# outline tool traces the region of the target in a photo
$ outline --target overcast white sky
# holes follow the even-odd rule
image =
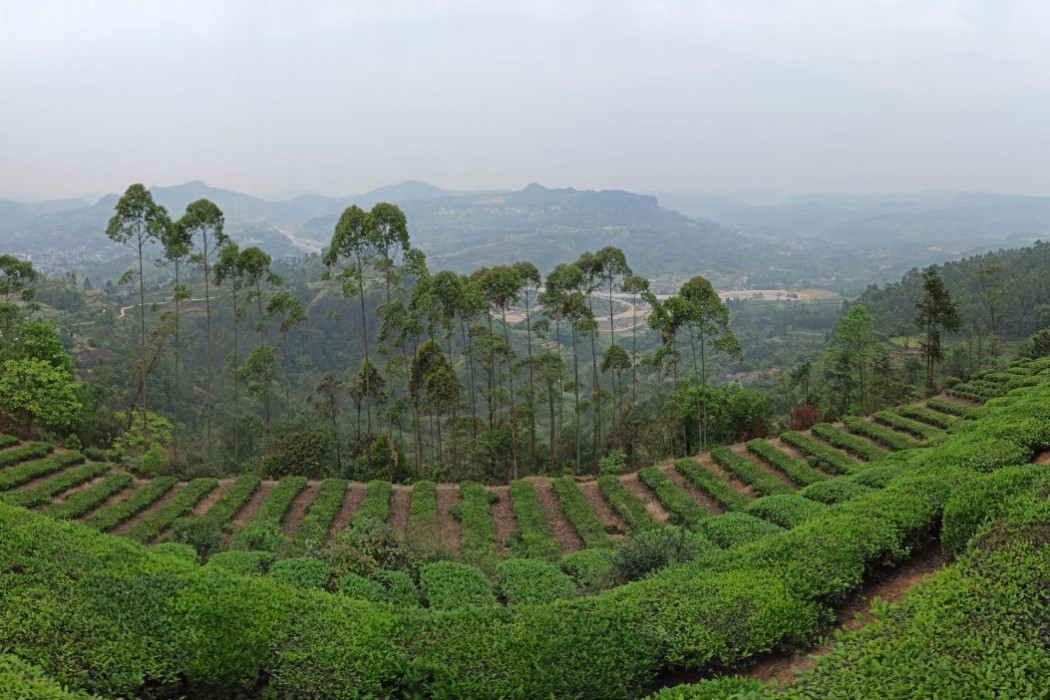
[[[385,0],[381,2],[222,0],[152,2],[0,0],[0,197],[53,197],[121,191],[132,182],[166,186],[194,179],[254,194],[304,190],[343,195],[413,178],[454,189],[517,188],[534,181],[550,186],[727,192],[740,189],[868,192],[963,189],[1050,195],[1050,2],[1032,1],[695,0],[678,2]]]

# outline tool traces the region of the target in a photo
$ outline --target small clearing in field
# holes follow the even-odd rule
[[[437,484],[436,489],[437,525],[439,533],[439,540],[443,549],[459,553],[461,548],[462,528],[460,521],[452,517],[449,512],[450,508],[461,504],[462,500],[458,484]]]
[[[320,482],[311,481],[295,498],[282,519],[281,530],[286,538],[294,538],[310,505],[315,499],[318,493]]]
[[[356,482],[351,482],[348,486],[342,505],[333,520],[328,536],[329,542],[338,533],[343,532],[348,526],[353,514],[357,512],[364,500],[367,484]]]
[[[519,529],[513,511],[513,506],[510,499],[509,486],[498,486],[496,487],[487,487],[485,491],[499,495],[499,500],[493,504],[490,511],[495,528],[497,545],[504,551],[503,541]]]
[[[390,504],[390,514],[388,522],[389,526],[396,532],[402,535],[407,534],[410,514],[412,493],[412,486],[394,484],[392,490]]]

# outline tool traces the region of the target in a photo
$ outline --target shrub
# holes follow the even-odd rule
[[[172,524],[172,531],[175,542],[180,543],[193,548],[202,560],[206,560],[215,553],[225,549],[226,543],[221,527],[212,520],[205,517],[183,517],[175,520]]]
[[[320,483],[317,494],[306,512],[294,539],[289,545],[289,553],[305,553],[312,547],[316,548],[324,545],[333,520],[343,503],[348,485],[347,481],[342,479],[325,479]]]
[[[420,602],[419,592],[410,575],[404,571],[387,569],[377,569],[372,572],[371,579],[382,587],[383,600],[397,606],[418,606]]]
[[[97,510],[84,520],[84,524],[102,531],[108,531],[123,522],[135,516],[161,498],[177,484],[177,478],[168,476],[152,480],[125,500]]]
[[[438,522],[436,484],[431,481],[420,481],[413,485],[410,507],[410,511],[407,535],[408,542],[416,549],[422,552],[435,552],[438,548]]]
[[[616,476],[622,475],[625,472],[627,464],[627,456],[624,450],[620,448],[616,448],[607,455],[599,459],[599,474],[605,475],[606,474]]]
[[[155,553],[173,557],[180,560],[194,565],[198,564],[200,560],[197,551],[191,546],[174,542],[164,542],[155,545],[150,549]]]
[[[133,477],[125,472],[117,472],[107,476],[100,482],[85,490],[70,494],[62,502],[49,506],[46,511],[48,515],[56,518],[65,519],[78,518],[96,508],[114,495],[133,485]]]
[[[242,575],[257,574],[265,574],[277,558],[273,552],[263,551],[230,550],[213,554],[207,562],[207,566],[216,569],[221,569]]]
[[[276,561],[270,566],[269,574],[274,580],[303,589],[321,589],[327,586],[332,572],[323,561],[313,557],[296,557]]]
[[[373,602],[382,602],[385,598],[383,587],[377,582],[355,573],[347,573],[339,578],[336,587],[337,592],[351,599]]]
[[[127,537],[143,543],[147,543],[153,540],[179,517],[188,512],[205,496],[217,486],[217,480],[213,478],[200,478],[189,483],[175,494],[170,500],[152,514],[136,523],[134,527],[126,533]]]
[[[608,588],[613,584],[613,564],[615,557],[615,551],[610,549],[585,549],[565,555],[560,562],[561,569],[573,580],[580,590],[587,594]]]
[[[703,552],[711,550],[711,545],[704,537],[681,528],[671,526],[645,531],[620,543],[616,550],[612,571],[614,579],[622,583],[641,579],[653,572],[672,565],[694,560]]]
[[[20,439],[16,436],[8,434],[0,434],[0,449],[6,449],[13,446],[20,444]]]
[[[235,549],[264,549],[268,551],[279,552],[284,548],[284,539],[279,529],[281,521],[295,499],[308,484],[306,477],[298,476],[289,476],[281,479],[267,495],[259,509],[245,527],[232,538],[231,547]]]
[[[649,513],[642,502],[635,496],[629,492],[622,482],[616,477],[609,475],[598,477],[599,488],[603,497],[623,519],[628,530],[633,533],[659,527],[658,523]]]
[[[892,412],[883,410],[873,414],[872,418],[877,421],[898,430],[912,434],[922,440],[927,440],[943,436],[943,431],[915,420],[909,419]]]
[[[759,693],[767,688],[763,681],[742,676],[724,676],[705,680],[692,684],[676,685],[662,690],[650,696],[647,700],[722,700],[754,697],[751,693]]]
[[[815,501],[806,499],[794,494],[776,494],[756,500],[747,508],[746,512],[785,528],[789,529],[821,515],[826,510],[825,506]]]
[[[576,587],[572,580],[554,565],[546,561],[535,559],[509,559],[500,563],[497,572],[496,584],[501,597],[508,605],[521,604],[547,604],[556,600],[570,598],[576,594]]]
[[[521,533],[526,555],[531,558],[548,559],[556,559],[560,551],[558,543],[551,534],[544,510],[538,500],[532,483],[524,480],[517,480],[510,483],[509,491],[515,517]]]
[[[600,521],[572,478],[564,477],[552,480],[552,487],[561,507],[562,511],[587,548],[609,547],[609,538]]]
[[[373,480],[368,483],[364,499],[359,509],[353,516],[354,522],[365,518],[369,518],[381,522],[386,522],[390,514],[390,500],[393,488],[390,482],[378,480]]]
[[[494,572],[500,556],[496,543],[496,533],[490,510],[492,505],[500,498],[495,494],[485,490],[483,486],[475,482],[463,482],[460,487],[462,499],[459,511],[462,525],[462,536],[461,553],[465,561]]]
[[[420,570],[420,585],[423,596],[429,607],[438,610],[446,610],[474,606],[491,606],[497,603],[489,580],[481,570],[471,565],[448,561],[439,561],[422,566]]]
[[[243,475],[238,477],[222,495],[219,499],[201,518],[206,519],[221,529],[226,529],[229,523],[241,510],[261,487],[262,479],[255,475]]]
[[[784,531],[779,526],[746,513],[738,512],[728,512],[703,522],[702,534],[709,540],[720,547],[728,548],[756,541]]]
[[[746,443],[747,450],[765,461],[786,475],[796,486],[806,486],[829,478],[805,462],[795,459],[768,441],[761,439],[753,439]]]
[[[28,460],[39,459],[48,455],[53,449],[51,445],[47,443],[37,442],[27,444],[0,452],[0,469],[6,469],[14,465]],[[21,484],[17,483],[9,485],[4,485],[4,482],[0,481],[0,490],[5,490]],[[6,473],[5,471],[0,477],[3,477]]]
[[[374,570],[383,568],[406,570],[414,570],[417,565],[417,561],[403,537],[387,524],[370,519],[364,519],[354,523],[344,531],[335,535],[330,543],[317,554],[326,561],[337,577],[349,573],[356,573],[363,576],[370,576]]]
[[[797,495],[810,500],[829,505],[852,499],[874,490],[871,487],[854,480],[850,477],[824,481],[813,484],[797,492]]]
[[[638,478],[652,490],[663,507],[670,515],[670,519],[673,524],[684,526],[694,530],[699,526],[700,521],[711,516],[711,512],[697,503],[676,487],[669,477],[655,467],[651,467],[638,471]]]
[[[820,422],[820,413],[818,407],[811,405],[806,405],[793,410],[790,425],[790,429],[796,431],[803,431],[808,429],[813,425]]]
[[[887,457],[890,453],[886,450],[871,443],[862,438],[839,429],[832,425],[824,423],[812,426],[812,433],[835,447],[850,453],[868,462],[876,461]]]
[[[797,449],[806,456],[811,465],[827,472],[838,474],[849,474],[857,468],[857,462],[836,449],[818,441],[807,435],[791,431],[787,431],[781,435],[781,440]]]
[[[675,468],[699,490],[730,510],[738,510],[746,507],[750,500],[727,483],[695,461],[688,459],[680,459],[675,461]]]
[[[896,412],[903,417],[910,418],[933,426],[934,427],[946,430],[952,427],[959,419],[953,415],[949,415],[926,407],[905,405],[898,408]]]
[[[22,461],[0,472],[0,491],[6,491],[25,484],[37,478],[58,472],[70,466],[84,462],[84,457],[80,453],[70,452],[31,461]],[[34,451],[26,451],[26,455],[34,454]],[[23,448],[15,448],[19,451]]]
[[[5,494],[2,498],[10,504],[28,508],[44,505],[50,502],[55,495],[100,476],[111,469],[108,464],[90,463],[57,475],[33,487],[22,491]]]
[[[710,455],[714,461],[743,482],[752,486],[756,492],[765,495],[779,493],[790,493],[792,488],[776,477],[770,474],[746,457],[739,454],[726,447],[718,447],[711,450]]]
[[[887,446],[893,450],[903,450],[917,448],[920,443],[914,438],[859,417],[848,416],[843,419],[847,429],[854,433],[869,437]]]

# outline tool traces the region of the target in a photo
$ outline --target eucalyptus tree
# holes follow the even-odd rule
[[[240,366],[239,345],[239,326],[244,317],[244,308],[240,305],[239,293],[244,285],[244,275],[241,263],[240,248],[236,242],[229,239],[220,251],[213,268],[216,286],[221,286],[228,281],[230,285],[229,296],[231,301],[232,315],[231,329],[232,333],[232,351],[228,357],[228,361],[233,379],[234,403],[234,419],[233,423],[234,443],[234,460],[239,463],[240,445],[239,427],[240,417],[240,395],[239,391],[240,379],[236,370]]]
[[[692,311],[688,302],[678,296],[671,296],[662,302],[650,291],[643,294],[651,309],[648,321],[651,328],[658,332],[662,347],[654,357],[653,364],[658,382],[657,387],[662,385],[662,374],[665,363],[671,367],[673,380],[672,396],[677,393],[679,386],[678,370],[680,361],[680,353],[677,347],[678,333],[687,325]],[[683,450],[687,442],[683,434]],[[658,397],[662,400],[661,392],[657,391]],[[674,438],[672,436],[672,452]]]
[[[442,270],[429,277],[426,284],[427,290],[427,298],[438,315],[438,321],[443,331],[443,336],[446,343],[449,367],[454,371],[456,360],[453,343],[453,329],[454,323],[464,304],[464,291],[462,278],[454,272]],[[451,444],[453,473],[458,473],[459,462],[457,432],[458,428],[457,399],[449,402],[452,435]]]
[[[435,340],[426,340],[418,348],[413,358],[409,378],[409,392],[418,399],[427,401],[432,406],[432,417],[431,422],[432,430],[436,430],[436,455],[438,463],[443,462],[443,451],[441,421],[442,406],[457,399],[458,391],[458,381],[440,345]]]
[[[340,396],[347,387],[344,381],[335,377],[330,373],[325,373],[315,386],[314,393],[306,400],[318,411],[323,421],[327,424],[331,436],[332,450],[332,465],[334,474],[343,474],[341,440],[339,428],[339,416],[341,408]]]
[[[0,307],[0,356],[7,351],[13,341],[14,331],[21,318],[20,308],[13,302],[18,301],[29,302],[35,294],[34,283],[40,276],[30,262],[21,260],[11,255],[1,255],[0,260],[0,293],[3,297],[3,303]]]
[[[212,446],[213,384],[213,349],[210,298],[211,266],[221,250],[229,241],[223,230],[224,218],[222,211],[213,203],[206,199],[199,199],[188,205],[185,212],[178,222],[178,226],[187,232],[191,238],[193,251],[190,261],[203,270],[206,335],[206,438],[207,452],[210,459]]]
[[[146,333],[143,266],[144,250],[152,244],[161,241],[171,223],[165,208],[155,203],[150,192],[141,184],[137,183],[130,186],[116,204],[115,213],[108,222],[106,234],[114,242],[132,246],[136,250],[138,263],[140,347],[139,367],[140,371],[141,413],[143,425],[147,425],[146,416],[148,408],[147,399]],[[149,443],[148,426],[145,430],[145,443]]]
[[[290,398],[291,379],[290,370],[288,336],[295,327],[308,322],[309,318],[304,310],[298,297],[288,290],[279,290],[272,295],[266,305],[266,312],[269,317],[279,317],[278,330],[282,337],[282,350],[285,384],[285,399],[286,409],[291,407]]]
[[[486,271],[478,280],[482,292],[491,305],[499,309],[504,333],[504,346],[508,358],[507,369],[510,405],[509,417],[511,440],[511,479],[518,479],[518,460],[515,387],[514,380],[515,369],[513,348],[510,341],[510,336],[506,313],[509,307],[519,300],[523,283],[520,274],[514,267],[499,265]]]
[[[557,320],[563,318],[569,321],[571,334],[573,363],[573,378],[575,429],[575,471],[579,472],[581,461],[580,393],[578,337],[581,324],[588,319],[594,319],[585,297],[586,279],[583,271],[575,264],[558,264],[547,276],[545,285],[548,295],[545,302],[556,306],[550,310]]]
[[[376,253],[369,235],[368,214],[357,205],[353,205],[344,210],[338,221],[329,246],[321,258],[326,267],[324,279],[335,278],[339,283],[344,297],[358,296],[360,303],[361,336],[364,354],[362,369],[372,366],[369,351],[368,326],[365,305],[365,270],[375,261]],[[372,439],[372,397],[376,394],[370,384],[374,373],[370,371],[364,371],[361,376],[363,383],[361,394],[365,408],[367,425],[366,444]],[[371,452],[366,450],[370,461]]]
[[[978,269],[975,281],[980,303],[989,314],[990,352],[993,359],[998,357],[1000,350],[1000,339],[1002,319],[1003,271],[1001,265],[991,264]]]
[[[823,355],[824,372],[839,389],[839,409],[846,412],[854,399],[854,387],[857,387],[857,399],[864,411],[870,410],[871,398],[869,390],[872,380],[872,372],[876,353],[878,337],[874,324],[874,319],[861,304],[854,304],[838,321]]]
[[[698,342],[700,351],[700,376],[703,398],[699,429],[700,447],[701,451],[708,449],[707,362],[707,347],[723,352],[733,358],[738,358],[741,354],[741,348],[735,336],[729,328],[729,310],[709,281],[701,276],[694,276],[680,288],[680,296],[687,304],[686,323],[690,331],[690,343]],[[696,369],[694,352],[694,374]]]
[[[557,440],[559,429],[558,411],[556,411],[556,400],[559,408],[561,403],[561,387],[564,377],[565,363],[560,354],[545,350],[536,356],[532,362],[536,365],[536,374],[546,390],[548,406],[549,436],[548,474],[554,476],[556,472],[557,454]]]
[[[601,434],[600,414],[601,410],[601,392],[597,346],[598,336],[598,325],[595,320],[593,294],[601,288],[603,281],[603,261],[596,253],[584,252],[575,263],[583,273],[583,284],[581,290],[586,300],[590,317],[582,320],[576,330],[586,333],[590,341],[592,386],[591,397],[592,419],[592,467],[596,472]]]
[[[174,363],[173,396],[174,428],[172,434],[174,455],[177,462],[179,449],[178,432],[180,405],[181,326],[180,310],[181,302],[190,297],[187,287],[181,281],[182,266],[188,261],[191,253],[192,237],[187,229],[179,221],[167,227],[163,238],[164,259],[173,266],[174,278],[173,300],[174,306]]]
[[[530,296],[538,293],[542,283],[542,278],[537,267],[530,262],[522,261],[512,265],[518,273],[522,281],[521,294],[524,302],[526,329],[527,367],[529,375],[529,383],[526,396],[529,413],[529,457],[530,463],[535,463],[536,459],[537,439],[535,397],[535,377],[533,357],[532,326],[530,303]]]
[[[393,305],[393,294],[394,286],[402,277],[399,264],[410,249],[409,236],[406,217],[400,208],[390,203],[381,202],[374,205],[365,218],[368,238],[375,253],[373,265],[384,281],[385,293],[385,302],[380,308],[380,315],[384,318],[397,312]],[[390,350],[386,347],[387,361],[388,383],[392,396],[396,395],[396,385],[392,378],[397,367],[390,364]],[[390,319],[380,330],[379,342],[390,339],[397,324],[395,319]],[[407,365],[407,355],[402,352],[402,363]],[[382,330],[388,330],[387,335],[383,334]]]
[[[649,282],[646,278],[632,274],[624,280],[621,286],[622,290],[633,295],[632,304],[632,348],[631,353],[632,387],[631,400],[633,408],[637,401],[637,366],[640,360],[637,350],[637,308],[639,301],[639,294],[643,294],[649,291]]]
[[[599,278],[607,288],[609,308],[609,321],[610,345],[615,345],[615,338],[613,322],[614,313],[613,300],[613,292],[618,289],[622,290],[626,281],[632,278],[633,273],[627,262],[625,254],[620,248],[613,246],[607,246],[598,251],[595,255],[598,267]]]
[[[920,347],[926,364],[926,387],[929,392],[935,391],[933,370],[936,363],[941,361],[944,356],[941,331],[956,332],[961,324],[958,305],[952,298],[935,267],[931,266],[924,269],[922,273],[924,294],[920,302],[915,304],[916,311],[915,322],[923,332],[923,338]]]

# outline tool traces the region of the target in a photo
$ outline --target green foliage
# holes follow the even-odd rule
[[[552,487],[561,507],[563,513],[583,542],[585,547],[592,548],[601,548],[609,546],[609,538],[600,521],[572,478],[567,477],[552,480]]]
[[[220,527],[225,527],[248,502],[261,486],[262,481],[260,477],[253,475],[241,475],[235,480],[219,499],[201,518],[206,519]]]
[[[757,541],[782,532],[782,528],[772,523],[749,514],[742,512],[728,512],[707,520],[702,525],[702,534],[709,540],[716,545],[723,548],[729,548]]]
[[[279,527],[284,516],[297,496],[306,487],[308,480],[301,476],[289,476],[281,479],[268,494],[252,519],[232,538],[231,549],[260,549],[276,552],[282,551],[284,547],[284,539],[280,532]]]
[[[868,462],[884,459],[890,452],[867,441],[860,437],[850,434],[827,423],[814,424],[811,429],[813,434],[821,438],[833,446],[850,453]]]
[[[133,485],[133,477],[125,472],[117,472],[107,476],[100,482],[84,490],[71,494],[60,503],[53,504],[47,508],[46,513],[54,518],[65,519],[78,518],[96,508],[114,495]]]
[[[113,449],[127,458],[140,457],[146,453],[151,446],[155,444],[160,448],[170,445],[173,426],[166,418],[149,410],[144,417],[141,412],[134,412],[130,414],[123,412],[116,412],[117,421],[129,427],[114,440]]]
[[[752,693],[756,693],[765,689],[766,685],[763,681],[742,676],[722,676],[692,684],[676,685],[662,690],[648,697],[651,700],[742,700],[753,697]]]
[[[169,556],[191,564],[198,564],[200,561],[197,550],[192,546],[185,544],[173,542],[161,542],[150,548],[153,553]]]
[[[336,534],[328,545],[318,553],[329,565],[336,577],[349,573],[356,573],[367,577],[377,569],[414,570],[418,563],[412,551],[408,548],[404,538],[385,523],[369,518],[354,521],[345,531]]]
[[[272,552],[264,551],[231,550],[216,553],[209,558],[206,566],[217,569],[221,569],[242,575],[259,574],[265,574],[276,560],[276,555]]]
[[[652,490],[661,504],[668,513],[673,524],[685,526],[691,530],[697,529],[701,521],[711,516],[710,511],[694,501],[686,494],[679,490],[665,474],[655,467],[649,467],[638,472],[638,478]]]
[[[12,449],[7,449],[0,452],[0,469],[6,469],[14,465],[30,460],[42,458],[52,452],[53,448],[50,444],[41,442],[36,442],[21,445]],[[12,488],[21,484],[12,484],[7,486],[0,486],[0,489]]]
[[[842,419],[848,430],[854,433],[867,436],[887,446],[893,450],[904,450],[916,448],[920,443],[914,438],[878,424],[856,416],[846,416]]]
[[[320,483],[316,497],[310,504],[293,541],[289,545],[289,552],[302,553],[324,544],[333,520],[343,503],[348,486],[347,481],[342,479],[325,479]]]
[[[377,603],[383,601],[385,597],[383,587],[377,582],[356,573],[347,573],[339,578],[336,587],[338,593],[352,599]]]
[[[407,535],[407,540],[412,547],[421,552],[435,552],[439,547],[439,539],[436,485],[433,481],[421,481],[415,483],[412,488],[412,494]]]
[[[612,568],[612,575],[615,580],[622,583],[638,580],[654,572],[675,564],[693,561],[703,552],[711,550],[712,546],[703,536],[678,527],[670,526],[663,528],[657,528],[644,531],[633,537],[625,540],[617,546]]]
[[[485,490],[483,486],[475,482],[465,482],[460,485],[462,500],[459,512],[462,525],[462,539],[461,550],[464,561],[494,571],[500,556],[496,544],[496,532],[490,511],[492,504],[498,500],[498,496]]]
[[[826,507],[814,500],[808,500],[796,494],[775,494],[756,500],[746,509],[747,513],[756,516],[780,526],[789,529],[822,515]]]
[[[623,449],[618,448],[613,450],[607,455],[599,460],[599,474],[621,475],[625,472],[627,465],[627,455]]]
[[[155,539],[158,535],[178,518],[188,512],[211,491],[217,487],[217,480],[213,478],[201,478],[190,482],[155,512],[137,522],[125,535],[130,538],[143,543],[147,543]]]
[[[5,449],[17,445],[20,441],[18,437],[12,435],[4,434],[0,434],[0,449]]]
[[[55,495],[100,476],[111,469],[108,464],[90,463],[65,472],[38,485],[21,491],[5,494],[2,498],[9,504],[30,508],[44,505],[50,502]]]
[[[865,494],[873,490],[871,486],[866,485],[854,480],[850,477],[823,481],[811,485],[796,492],[798,496],[829,505],[849,500]]]
[[[820,442],[805,434],[793,431],[787,431],[780,436],[781,440],[805,454],[811,465],[826,472],[837,474],[849,474],[858,468],[857,462],[833,447]]]
[[[21,486],[35,479],[59,472],[73,465],[84,463],[84,458],[82,454],[75,452],[67,452],[40,459],[18,463],[0,472],[0,491],[8,491],[16,487]],[[32,454],[39,451],[26,450],[25,454]],[[43,454],[47,454],[48,448],[43,450]]]
[[[371,575],[371,580],[379,584],[382,588],[383,600],[397,606],[418,606],[420,602],[420,593],[410,575],[404,571],[389,569],[375,569]]]
[[[135,492],[128,498],[97,510],[84,520],[84,524],[104,532],[110,530],[141,512],[161,498],[176,485],[178,480],[174,477],[160,477],[151,481]]]
[[[623,519],[630,533],[637,533],[660,526],[657,522],[649,513],[640,499],[629,492],[622,482],[616,477],[609,475],[598,477],[599,488],[603,497]]]
[[[497,604],[489,578],[478,568],[467,564],[449,561],[440,561],[423,565],[420,570],[420,586],[424,599],[429,607],[436,610],[449,610],[473,606],[492,606]]]
[[[392,485],[387,481],[373,480],[368,483],[364,499],[359,509],[353,516],[353,522],[368,518],[384,524],[390,516],[390,499],[392,492]]]
[[[532,483],[524,480],[511,481],[509,492],[516,520],[520,529],[526,555],[531,558],[555,560],[559,554],[559,545],[551,534],[545,513],[539,502]]]
[[[0,695],[15,700],[90,700],[98,697],[65,688],[58,682],[47,676],[43,670],[11,654],[0,654]]]
[[[770,474],[746,457],[737,453],[726,447],[717,447],[710,451],[711,458],[728,472],[743,482],[752,486],[757,493],[765,495],[780,493],[789,493],[794,490],[778,478]]]
[[[750,500],[698,463],[689,459],[680,459],[675,461],[675,468],[699,490],[703,492],[730,510],[738,510],[746,507]]]
[[[751,440],[746,443],[747,450],[756,455],[783,473],[796,485],[802,487],[827,479],[827,476],[814,469],[807,463],[795,459],[768,441],[759,438]]]
[[[921,440],[927,440],[944,436],[944,431],[941,430],[912,419],[901,416],[896,413],[885,410],[876,412],[871,417],[878,422],[900,431],[909,433],[917,437]]]
[[[299,557],[276,560],[270,567],[268,573],[275,581],[294,586],[301,589],[321,589],[327,587],[331,574],[330,570],[325,562],[313,557]]]
[[[571,578],[549,562],[537,559],[521,559],[515,558],[502,561],[497,569],[496,585],[500,598],[509,605],[522,604],[542,605],[558,600],[572,598],[576,593],[577,589]]]
[[[957,422],[957,418],[922,406],[907,405],[896,408],[896,411],[898,415],[932,425],[934,427],[946,430],[950,428]]]
[[[848,478],[857,483],[877,489],[882,488],[889,484],[892,480],[903,474],[906,471],[901,463],[880,463],[880,464],[859,469],[855,475]]]
[[[612,586],[614,581],[613,574],[613,566],[616,554],[614,550],[608,549],[585,549],[565,555],[560,562],[561,568],[575,583],[582,593],[594,593]]]

